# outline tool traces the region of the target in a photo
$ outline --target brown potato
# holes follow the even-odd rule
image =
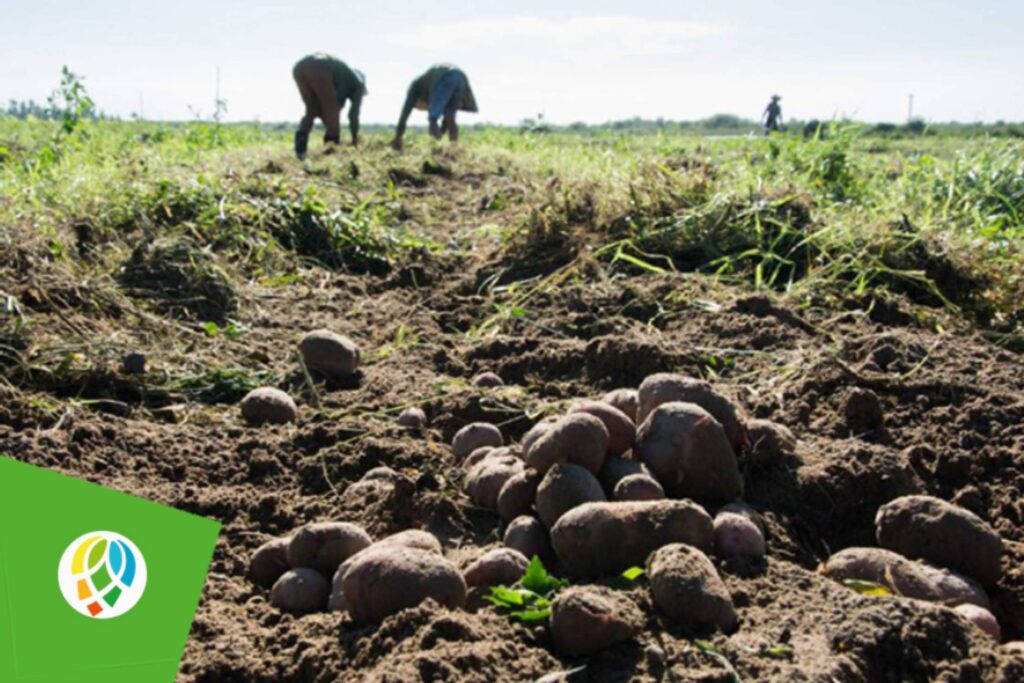
[[[742,502],[735,502],[725,505],[718,509],[718,514],[725,513],[733,513],[738,514],[746,518],[758,527],[763,536],[767,535],[764,520],[760,514],[753,507],[746,503]]]
[[[372,539],[360,526],[345,522],[325,522],[311,524],[301,527],[292,538],[288,546],[287,555],[289,563],[292,568],[308,567],[319,571],[326,577],[332,576],[340,564],[353,554],[371,545]]]
[[[525,515],[517,518],[510,523],[504,534],[503,541],[506,546],[520,552],[526,557],[531,559],[536,556],[545,561],[553,556],[553,552],[547,530],[537,518]]]
[[[493,454],[504,454],[504,449],[491,446],[486,446],[476,449],[469,454],[462,463],[463,470],[467,472],[473,467],[485,458],[489,457]]]
[[[525,467],[523,461],[513,455],[491,453],[478,462],[467,472],[464,484],[465,491],[476,504],[488,510],[497,511],[498,497],[503,487],[510,478],[523,471]]]
[[[637,474],[653,477],[650,471],[645,464],[637,460],[632,460],[620,457],[608,457],[604,462],[597,476],[608,496],[613,496],[615,487],[626,476]]]
[[[600,400],[615,407],[625,414],[635,425],[639,424],[638,415],[638,391],[634,389],[624,388],[620,388],[607,393]]]
[[[609,437],[608,446],[606,456],[619,456],[631,450],[635,442],[636,434],[636,428],[632,420],[623,412],[607,403],[596,401],[582,401],[573,405],[569,410],[569,414],[578,413],[590,414],[602,421],[608,431]]]
[[[744,557],[751,558],[763,558],[766,552],[766,546],[764,537],[760,528],[746,516],[731,512],[719,512],[714,519],[715,545],[715,555],[724,558]]]
[[[485,446],[496,447],[502,446],[504,441],[500,430],[492,424],[479,422],[466,425],[455,434],[452,443],[452,450],[456,460],[461,461],[477,449]]]
[[[645,622],[642,612],[627,596],[603,586],[572,586],[560,592],[551,603],[551,631],[556,650],[565,657],[579,657],[591,655],[637,636]]]
[[[433,553],[415,548],[392,546],[369,551],[354,559],[342,578],[344,601],[353,620],[359,623],[378,623],[387,617],[409,607],[413,607],[428,599],[433,599],[443,606],[450,608],[460,607],[465,603],[467,587],[460,572],[449,560]]]
[[[323,329],[308,332],[299,343],[299,349],[306,367],[312,372],[319,373],[332,380],[343,379],[355,373],[359,367],[361,360],[361,353],[357,344],[348,337]]]
[[[263,588],[270,588],[289,568],[287,556],[287,549],[291,539],[290,537],[272,539],[257,548],[251,557],[246,577],[256,585]]]
[[[617,573],[633,566],[643,565],[650,553],[664,545],[680,542],[693,545],[704,551],[711,552],[714,537],[712,519],[702,507],[690,501],[662,500],[661,501],[588,503],[573,509],[561,516],[551,531],[551,538],[554,549],[566,572],[574,576],[602,576]]]
[[[622,478],[615,487],[613,494],[613,500],[620,501],[635,501],[660,500],[666,497],[663,487],[653,477],[642,474],[634,474]]]
[[[272,605],[284,611],[297,615],[302,615],[314,612],[324,611],[327,603],[330,587],[326,578],[318,571],[308,568],[296,568],[288,571],[279,577],[271,589],[270,600]]]
[[[734,451],[740,451],[745,443],[745,431],[740,411],[730,400],[718,392],[707,382],[671,373],[659,373],[647,377],[641,385],[638,392],[638,410],[637,425],[642,424],[654,409],[663,404],[671,402],[684,402],[698,405],[708,412],[721,424]]]
[[[585,503],[606,500],[604,493],[597,479],[585,468],[569,463],[554,465],[541,480],[536,493],[536,508],[539,517],[547,528],[551,529],[562,515],[569,510]]]
[[[742,494],[742,481],[736,457],[721,426],[707,411],[693,403],[669,402],[658,405],[648,416],[639,429],[636,450],[639,459],[646,464],[670,497],[687,498],[711,505],[728,503]]]
[[[792,432],[785,426],[768,420],[752,419],[747,422],[747,432],[749,445],[747,451],[747,460],[750,464],[758,466],[769,466],[777,463],[787,456],[794,455],[797,441]]]
[[[527,515],[532,512],[538,488],[542,478],[539,473],[531,469],[524,469],[507,480],[500,490],[497,501],[497,509],[500,519],[505,522],[509,522],[522,515]]]
[[[997,643],[1001,641],[1001,628],[995,616],[987,609],[971,604],[962,604],[953,608],[955,612],[995,640]]]
[[[876,534],[879,545],[913,559],[923,559],[940,566],[971,576],[986,586],[995,585],[1001,577],[1002,540],[992,527],[972,512],[935,497],[923,495],[910,495],[897,498],[879,508],[875,521]]]
[[[467,566],[463,573],[464,581],[470,587],[510,586],[521,579],[530,561],[523,554],[516,550],[504,546],[487,552]]]
[[[682,543],[676,543],[663,547],[652,553],[647,564],[647,574],[650,584],[653,601],[657,608],[679,624],[691,630],[716,628],[730,633],[737,625],[737,615],[729,592],[712,563],[705,554],[698,549]]]
[[[527,465],[543,474],[557,463],[570,462],[584,467],[595,474],[599,471],[607,453],[609,437],[608,431],[603,422],[592,415],[584,413],[575,413],[561,418],[551,428],[546,430],[530,444],[530,449],[523,454]]]
[[[354,554],[339,566],[332,579],[331,592],[327,608],[332,611],[346,611],[347,607],[344,599],[343,584],[344,575],[353,562],[365,553],[390,547],[402,547],[418,549],[440,556],[444,554],[440,541],[432,534],[423,530],[409,529],[386,537],[374,543],[370,546]]]
[[[261,387],[251,391],[241,400],[240,407],[242,417],[250,424],[256,426],[266,424],[283,424],[296,421],[297,408],[292,398],[285,392],[272,387]]]
[[[972,579],[922,562],[911,560],[899,554],[882,548],[852,547],[833,554],[820,568],[821,574],[838,581],[849,579],[867,581],[883,585],[895,594],[916,599],[952,605],[968,603],[989,609],[990,601],[983,588]]]

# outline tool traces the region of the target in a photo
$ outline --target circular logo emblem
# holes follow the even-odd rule
[[[111,619],[125,614],[138,603],[146,587],[147,571],[145,560],[135,544],[120,534],[108,531],[95,531],[83,535],[71,543],[62,555],[58,569],[58,581],[63,596],[70,606],[84,616],[99,619]]]

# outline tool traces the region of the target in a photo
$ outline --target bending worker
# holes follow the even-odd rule
[[[458,67],[448,64],[439,64],[433,66],[411,83],[406,98],[391,146],[397,150],[401,149],[407,122],[413,108],[427,110],[429,127],[431,136],[438,140],[446,131],[451,142],[458,141],[458,128],[456,117],[458,110],[476,113],[478,108],[467,77]]]
[[[319,52],[303,58],[294,66],[293,75],[305,106],[305,112],[295,136],[295,152],[300,159],[304,158],[308,145],[309,135],[316,118],[321,118],[326,128],[324,139],[325,144],[338,144],[340,140],[340,113],[347,99],[350,104],[348,117],[352,144],[358,143],[359,118],[362,99],[367,93],[365,77],[361,71],[353,69],[337,58]]]
[[[763,115],[765,134],[775,131],[780,131],[782,123],[782,111],[779,102],[782,98],[778,95],[773,95],[770,102],[766,108]]]

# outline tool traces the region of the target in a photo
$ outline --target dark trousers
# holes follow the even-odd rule
[[[293,75],[305,106],[305,113],[300,123],[299,132],[303,137],[307,137],[313,126],[316,118],[320,118],[326,127],[325,142],[340,142],[340,121],[341,105],[335,88],[331,66],[324,62],[308,58],[300,61],[293,70]]]

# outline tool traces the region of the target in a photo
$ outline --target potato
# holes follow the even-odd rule
[[[523,554],[516,550],[505,547],[495,549],[485,553],[470,564],[463,572],[464,581],[470,587],[510,586],[521,579],[530,561]]]
[[[608,496],[613,496],[615,487],[624,477],[637,474],[653,477],[646,465],[639,461],[618,457],[608,457],[604,462],[597,476]]]
[[[730,502],[742,494],[742,480],[735,454],[721,425],[704,409],[693,403],[670,402],[661,404],[651,412],[638,430],[636,453],[662,485],[669,496],[679,498],[690,498],[699,502],[712,505]]]
[[[910,495],[894,499],[879,509],[875,521],[876,535],[879,545],[913,559],[922,559],[970,576],[986,586],[994,586],[1001,577],[1002,540],[992,527],[972,512],[932,496]]]
[[[569,414],[578,413],[590,414],[602,421],[608,432],[609,436],[608,446],[606,456],[619,456],[631,450],[635,442],[636,428],[632,420],[620,410],[606,403],[595,401],[582,401],[573,405],[569,410]]]
[[[635,425],[639,424],[638,415],[638,391],[634,389],[624,388],[620,388],[607,393],[600,400],[613,406],[618,409],[628,417]]]
[[[352,563],[363,554],[390,547],[404,547],[422,550],[443,557],[443,549],[439,540],[432,534],[423,530],[410,529],[385,537],[351,556],[339,566],[332,579],[331,592],[328,603],[328,609],[332,611],[347,611],[347,606],[344,598],[343,585],[343,579]]]
[[[340,380],[352,375],[358,370],[361,360],[361,354],[358,345],[347,337],[322,328],[306,334],[299,343],[299,349],[306,367],[312,372],[321,374],[331,380]]]
[[[543,419],[542,421],[537,423],[529,430],[524,435],[520,441],[521,449],[524,454],[528,452],[533,443],[543,434],[550,430],[558,421],[557,417],[552,416]]]
[[[999,624],[994,615],[988,610],[973,604],[962,604],[953,608],[955,612],[994,639],[997,643],[1001,641],[1001,629]]]
[[[736,502],[725,505],[718,509],[718,513],[733,513],[738,514],[746,518],[758,527],[763,536],[767,535],[764,520],[760,514],[751,506],[746,503],[740,502]]]
[[[765,540],[761,529],[746,516],[731,512],[720,512],[714,519],[715,547],[714,555],[724,558],[746,557],[755,559],[764,557],[766,550]]]
[[[553,556],[553,552],[547,530],[537,518],[525,515],[517,518],[510,523],[505,532],[503,539],[504,544],[508,547],[518,551],[531,560],[535,555],[545,561]]]
[[[499,493],[510,478],[524,470],[524,462],[513,455],[505,454],[496,454],[492,452],[474,465],[467,473],[464,482],[464,489],[477,506],[496,512]]]
[[[249,424],[258,426],[265,424],[283,424],[296,421],[297,408],[292,398],[286,392],[270,387],[261,387],[251,391],[240,401],[240,408],[242,416]]]
[[[736,628],[737,615],[728,590],[708,557],[698,549],[682,543],[674,543],[663,547],[652,553],[647,563],[647,575],[654,604],[662,612],[679,624],[690,630],[702,630],[706,628],[716,628],[729,633]]]
[[[545,473],[554,465],[558,463],[570,462],[586,468],[595,474],[599,471],[607,453],[609,438],[608,431],[601,420],[587,413],[575,413],[561,418],[549,429],[531,443],[530,449],[523,454],[527,465],[541,473]]]
[[[654,409],[663,404],[671,402],[684,402],[698,405],[708,412],[721,424],[734,451],[740,451],[745,441],[745,430],[739,411],[729,399],[714,390],[711,385],[704,381],[669,373],[659,373],[647,377],[641,385],[638,392],[638,410],[637,425],[642,424]]]
[[[247,573],[247,578],[260,588],[270,588],[289,568],[287,556],[287,549],[291,538],[275,538],[258,547],[251,557]]]
[[[504,386],[504,381],[495,373],[487,371],[475,375],[471,380],[471,382],[474,386],[484,388],[490,388]]]
[[[923,562],[913,561],[897,553],[881,548],[851,547],[834,554],[820,567],[821,574],[838,581],[852,579],[873,582],[884,586],[894,593],[905,597],[951,605],[969,603],[988,609],[991,603],[983,588],[974,580]]]
[[[404,428],[412,430],[421,430],[426,428],[428,421],[425,411],[421,408],[417,407],[411,407],[404,410],[398,417],[396,421],[398,425]]]
[[[529,515],[533,509],[537,491],[542,478],[539,473],[531,469],[524,469],[507,480],[500,491],[497,500],[497,509],[500,519],[505,522],[509,522],[522,515]]]
[[[1024,657],[1024,641],[1010,641],[1003,644],[1002,649],[1007,653]]]
[[[665,498],[665,493],[661,485],[653,477],[643,474],[634,474],[622,478],[615,487],[612,498],[617,501],[635,501],[658,500]]]
[[[783,425],[761,419],[755,419],[747,421],[747,432],[749,445],[747,451],[747,460],[750,464],[758,466],[769,466],[780,462],[783,458],[794,454],[796,445],[796,438],[790,430]]]
[[[643,613],[627,596],[603,586],[572,586],[560,592],[551,603],[551,631],[555,647],[559,654],[569,657],[579,657],[591,655],[637,636],[644,623]]]
[[[302,615],[314,612],[324,611],[328,598],[330,587],[326,578],[318,571],[308,568],[296,568],[288,571],[281,575],[273,585],[270,596],[270,601],[272,605],[284,611],[297,615]]]
[[[503,448],[496,448],[492,446],[486,446],[476,449],[469,454],[462,463],[463,470],[467,472],[484,458],[489,457],[493,454],[504,454]]]
[[[551,529],[562,515],[569,510],[585,503],[606,500],[604,493],[598,481],[587,469],[571,463],[555,464],[541,480],[536,493],[536,508],[539,517],[547,528]]]
[[[369,535],[360,527],[354,524],[343,522],[326,522],[311,524],[301,527],[291,539],[287,552],[288,562],[292,568],[306,567],[317,570],[328,577],[332,576],[339,565],[352,555],[370,545],[372,541]]]
[[[357,623],[374,624],[404,609],[415,606],[430,598],[449,608],[461,607],[465,602],[467,589],[461,573],[449,560],[433,553],[415,548],[394,546],[372,550],[355,558],[342,578],[342,590],[349,613]]]
[[[504,441],[500,430],[492,424],[479,422],[466,425],[455,434],[452,443],[452,450],[456,460],[461,461],[477,449],[485,446],[496,447],[502,446]]]
[[[664,545],[680,542],[689,544],[709,553],[713,546],[713,530],[712,519],[702,507],[690,501],[662,500],[658,501],[588,503],[573,509],[563,515],[551,530],[552,545],[566,572],[574,576],[603,576],[617,573],[633,566],[643,565],[650,553]]]

